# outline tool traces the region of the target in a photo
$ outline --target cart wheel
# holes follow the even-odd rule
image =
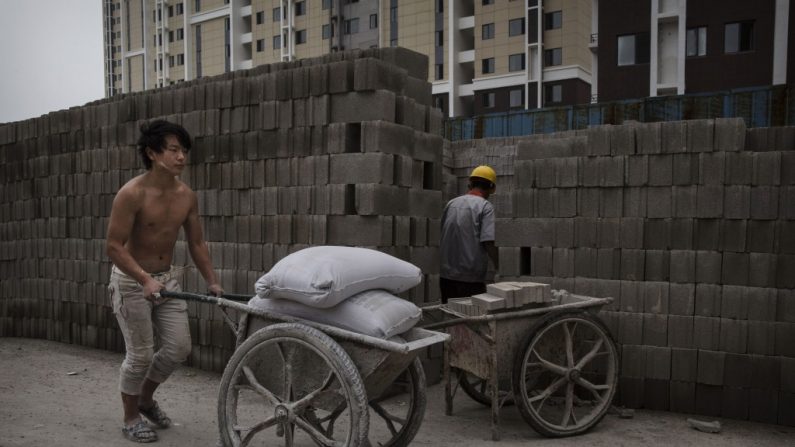
[[[575,311],[550,314],[534,324],[523,344],[523,350],[516,353],[513,371],[513,390],[521,415],[537,432],[548,437],[560,437],[581,434],[595,426],[608,411],[617,387],[618,369],[618,356],[616,346],[605,326],[595,317],[585,312]]]
[[[458,377],[458,381],[460,386],[469,397],[487,407],[491,407],[491,395],[488,380],[477,377],[463,370],[459,370]],[[513,405],[514,399],[510,392],[500,389],[499,392],[500,406],[508,406]]]
[[[426,407],[426,377],[420,360],[416,358],[396,380],[390,390],[385,391],[383,395],[371,400],[369,404],[373,414],[370,419],[372,432],[377,427],[386,427],[390,437],[384,440],[376,439],[376,435],[371,434],[372,444],[388,447],[401,447],[409,445],[419,430],[423,419]],[[392,391],[398,388],[401,394],[395,395]]]
[[[345,446],[356,447],[366,445],[369,422],[366,392],[359,372],[346,352],[330,337],[316,329],[296,323],[286,323],[268,326],[254,333],[236,350],[225,369],[219,389],[218,414],[219,427],[222,443],[228,447],[246,446],[253,442],[259,445],[304,445],[313,443],[322,446]]]

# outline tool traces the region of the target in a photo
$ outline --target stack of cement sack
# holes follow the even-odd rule
[[[317,322],[380,338],[389,338],[411,329],[420,319],[421,311],[415,304],[392,295],[406,291],[418,285],[422,280],[422,272],[414,265],[378,251],[364,248],[335,246],[317,246],[300,250],[285,257],[255,283],[257,295],[248,302],[254,308]]]
[[[487,293],[478,294],[468,298],[455,298],[448,301],[447,307],[451,310],[467,316],[477,316],[505,310],[516,310],[520,308],[547,304],[554,301],[551,286],[547,284],[530,282],[502,282],[487,285]]]

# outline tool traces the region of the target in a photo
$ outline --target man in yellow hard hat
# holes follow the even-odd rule
[[[494,209],[488,198],[496,190],[496,173],[490,166],[481,165],[474,169],[469,178],[468,193],[449,201],[444,210],[441,222],[440,253],[440,285],[442,302],[446,303],[448,298],[465,297],[486,292],[485,282],[489,258],[498,271],[498,253],[495,244],[495,223]]]

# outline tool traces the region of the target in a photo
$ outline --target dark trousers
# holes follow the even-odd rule
[[[448,298],[468,297],[486,292],[486,286],[484,282],[466,282],[448,279],[446,278],[439,278],[442,303],[447,303]]]

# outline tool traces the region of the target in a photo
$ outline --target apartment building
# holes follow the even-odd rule
[[[106,96],[169,85],[178,82],[266,64],[316,56],[349,49],[399,45],[427,55],[429,59],[429,79],[436,104],[449,116],[462,116],[588,102],[591,94],[591,54],[588,47],[591,30],[591,2],[579,0],[108,0],[103,0],[104,19]]]
[[[593,35],[591,47],[594,53],[592,93],[599,102],[654,96],[711,92],[792,83],[795,79],[795,32],[788,25],[793,14],[789,0],[593,0]]]

